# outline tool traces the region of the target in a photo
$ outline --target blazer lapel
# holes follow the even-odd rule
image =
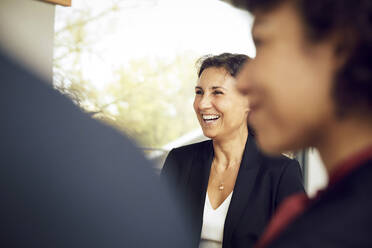
[[[202,225],[203,215],[206,193],[209,177],[211,165],[213,158],[213,146],[212,141],[208,141],[203,144],[203,147],[197,151],[195,156],[192,162],[189,179],[187,185],[187,187],[190,193],[190,205],[192,208],[193,215],[195,219],[194,225],[195,235],[198,235],[197,240],[199,242]]]
[[[232,237],[233,232],[235,228],[247,206],[248,201],[250,197],[251,191],[255,182],[257,175],[260,163],[260,159],[261,157],[257,147],[252,136],[249,134],[246,144],[240,167],[236,181],[233,194],[228,211],[225,222],[223,242],[223,247],[229,247],[229,243]]]

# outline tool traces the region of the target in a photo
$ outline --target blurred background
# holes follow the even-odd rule
[[[250,33],[253,18],[249,13],[232,7],[226,1],[216,0],[52,0],[45,1],[28,0],[0,0],[0,44],[14,56],[35,72],[49,81],[55,89],[67,96],[86,113],[119,130],[133,138],[149,159],[160,169],[168,151],[173,148],[205,139],[194,114],[192,105],[196,80],[196,60],[204,55],[226,52],[247,54],[251,57],[255,57],[255,50]],[[305,186],[311,196],[328,182],[318,154],[315,149],[295,153],[303,168]]]

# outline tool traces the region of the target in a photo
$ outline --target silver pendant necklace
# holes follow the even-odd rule
[[[222,181],[218,187],[219,191],[223,191],[224,189],[224,184]]]
[[[218,173],[215,165],[214,164],[215,175],[216,179],[215,179],[217,182],[218,189],[219,191],[223,191],[225,189],[225,185],[224,180],[220,180],[219,176],[218,178]],[[231,173],[234,171],[230,169],[228,169],[228,172],[226,176],[224,177],[227,177],[228,180],[229,176],[231,176]]]

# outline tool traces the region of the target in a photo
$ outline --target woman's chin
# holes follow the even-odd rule
[[[214,139],[215,137],[215,136],[207,134],[204,134],[204,136],[210,139]]]
[[[212,139],[213,139],[217,136],[216,135],[213,131],[212,133],[211,130],[204,130],[203,128],[203,133],[205,137]]]

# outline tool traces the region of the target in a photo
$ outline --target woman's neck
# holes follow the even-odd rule
[[[217,167],[216,169],[222,171],[228,169],[231,167],[240,166],[240,164],[244,150],[248,135],[248,128],[243,128],[238,130],[234,136],[229,136],[229,138],[223,139],[217,139],[213,140],[214,154],[214,161]]]
[[[337,169],[343,161],[351,156],[356,153],[367,147],[372,145],[372,122],[364,120],[356,119],[349,119],[336,122],[332,125],[329,125],[329,128],[325,129],[321,136],[323,138],[318,140],[320,141],[314,146],[318,149],[328,173],[330,173]]]

